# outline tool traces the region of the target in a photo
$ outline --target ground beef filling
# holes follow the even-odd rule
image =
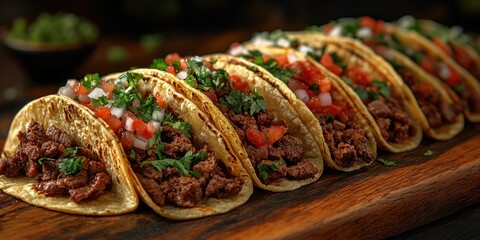
[[[0,161],[0,174],[4,175],[8,178],[26,176],[32,178],[36,178],[38,182],[33,189],[48,196],[69,196],[71,200],[77,203],[94,200],[100,196],[107,190],[111,188],[111,178],[106,172],[105,166],[91,150],[82,148],[76,148],[74,141],[68,134],[54,126],[49,127],[46,131],[40,124],[34,122],[29,125],[27,132],[20,132],[17,136],[20,141],[20,143],[12,157],[8,157]],[[69,174],[61,171],[60,164],[68,158],[81,158],[81,167],[78,172]],[[66,149],[76,149],[75,153],[70,153],[67,157]]]
[[[379,99],[372,101],[367,104],[367,108],[375,120],[379,128],[384,139],[388,142],[399,143],[408,139],[415,135],[415,134],[418,129],[414,126],[410,117],[406,112],[402,110],[399,103],[395,99],[391,98],[386,99],[380,96]]]
[[[129,158],[131,165],[145,190],[155,203],[159,206],[170,204],[180,207],[191,208],[199,204],[203,197],[227,198],[238,195],[242,188],[242,181],[238,178],[230,175],[222,162],[217,159],[214,152],[210,150],[206,144],[203,148],[197,150],[193,145],[190,139],[182,132],[168,126],[162,126],[161,138],[164,148],[163,153],[166,157],[176,159],[183,156],[189,151],[196,153],[204,151],[208,154],[205,160],[199,162],[192,166],[191,170],[199,173],[199,176],[190,175],[186,176],[182,175],[180,171],[173,167],[167,167],[164,171],[159,171],[151,165],[145,164],[142,167],[142,162],[156,160],[155,150],[157,146],[153,146],[146,151],[135,148],[130,148],[135,154],[130,154]]]
[[[301,180],[314,177],[318,173],[318,169],[305,159],[304,155],[303,144],[299,138],[286,134],[272,145],[268,145],[258,148],[247,140],[245,133],[248,128],[252,127],[261,130],[274,125],[279,126],[287,127],[285,120],[276,120],[273,114],[269,111],[256,113],[252,115],[246,112],[238,114],[221,104],[216,105],[230,121],[234,127],[247,152],[250,160],[258,175],[260,176],[259,170],[257,166],[260,164],[264,164],[268,165],[277,164],[277,168],[270,172],[267,179],[261,179],[264,183],[268,184],[279,180],[285,178],[297,180]]]
[[[376,152],[371,150],[369,147],[369,143],[365,132],[362,128],[358,127],[354,122],[349,120],[344,123],[337,118],[327,119],[324,115],[316,115],[322,127],[324,138],[329,147],[331,156],[334,162],[343,167],[351,167],[356,162],[363,162],[370,163],[376,159]]]
[[[440,93],[427,84],[418,82],[413,74],[408,68],[402,68],[397,70],[400,75],[408,86],[409,86],[416,98],[421,109],[428,121],[430,126],[433,128],[437,128],[450,123],[454,122],[460,110],[453,104],[446,103],[441,97]]]

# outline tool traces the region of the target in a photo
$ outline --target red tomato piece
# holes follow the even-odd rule
[[[135,119],[133,123],[133,128],[135,132],[135,133],[143,137],[148,138],[150,138],[145,135],[149,135],[144,133],[148,132],[147,128],[147,124],[141,120],[139,119]]]
[[[458,73],[458,72],[453,69],[449,67],[450,72],[450,76],[446,79],[448,85],[452,87],[453,87],[461,83],[462,78],[461,77]]]
[[[266,140],[269,145],[271,145],[277,141],[277,140],[281,139],[287,130],[287,128],[282,126],[278,126],[272,125],[274,126],[271,126],[267,129],[263,129],[262,133],[266,136]]]
[[[123,131],[121,135],[121,139],[120,140],[123,147],[126,148],[133,146],[134,140],[134,136],[133,132],[127,131]]]
[[[342,68],[335,64],[334,65],[333,59],[326,51],[322,56],[320,60],[320,63],[333,73],[339,76],[341,75],[343,71]]]
[[[122,121],[114,115],[109,115],[111,116],[104,120],[116,134],[118,131],[122,126]]]
[[[182,70],[186,70],[188,69],[188,65],[187,65],[185,57],[184,59],[183,57],[180,61],[180,69]]]
[[[258,148],[259,148],[266,145],[267,143],[265,139],[265,137],[263,133],[257,129],[252,127],[250,127],[246,130],[246,134],[247,140]]]
[[[175,53],[168,54],[165,58],[165,62],[170,65],[172,65],[172,63],[176,61],[180,61],[181,59],[181,58],[179,54],[175,52]]]
[[[385,25],[383,20],[377,20],[374,28],[373,31],[374,34],[383,33],[385,29]]]
[[[430,57],[426,56],[425,55],[422,59],[422,60],[419,65],[423,69],[427,72],[431,74],[436,74],[436,70],[434,62]]]
[[[319,84],[320,92],[322,93],[326,93],[331,91],[331,80],[326,78],[319,80]]]
[[[78,96],[82,94],[88,94],[88,90],[81,84],[77,84],[74,89],[76,97],[77,96]]]
[[[165,103],[163,98],[158,92],[155,96],[157,104],[159,104],[157,105],[163,109],[167,106],[165,106]]]
[[[111,112],[110,109],[104,106],[97,106],[94,110],[94,111],[96,115],[104,120],[105,120],[111,116]]]
[[[436,46],[440,48],[442,51],[450,56],[453,56],[452,51],[452,50],[448,44],[443,41],[440,37],[436,36],[435,35],[432,39],[432,40]]]
[[[286,54],[280,54],[282,55],[278,55],[274,57],[275,60],[279,66],[285,66],[289,64],[288,58]]]
[[[359,68],[352,66],[348,66],[346,70],[346,71],[345,75],[353,81],[358,84],[365,86],[369,86],[373,79],[371,75],[364,71]]]
[[[176,74],[175,70],[173,66],[167,66],[165,70],[167,72],[171,74],[176,75]]]
[[[463,47],[459,46],[455,46],[453,47],[455,58],[455,60],[463,67],[467,69],[470,69],[475,66],[475,61],[474,59]]]
[[[367,16],[363,17],[362,16],[359,20],[359,25],[362,27],[367,27],[372,29],[372,30],[374,29],[376,25],[376,21],[371,17]]]
[[[231,75],[230,74],[229,79],[233,84],[233,87],[240,92],[244,92],[247,87],[248,89],[248,82],[244,82],[238,75]]]
[[[111,92],[115,89],[117,88],[115,84],[114,83],[110,81],[107,81],[102,84],[101,83],[101,88],[107,93]]]
[[[79,102],[80,104],[90,109],[90,110],[94,110],[94,108],[93,103],[89,102],[87,103],[83,102]]]

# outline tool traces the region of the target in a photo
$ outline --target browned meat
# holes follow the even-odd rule
[[[199,203],[203,195],[202,189],[199,180],[193,177],[189,176],[180,176],[182,177],[172,178],[165,182],[161,182],[161,188],[166,194],[166,200],[180,207],[193,207]]]
[[[317,169],[309,162],[305,160],[303,160],[292,166],[287,168],[287,175],[292,178],[295,179],[299,179],[301,180],[310,178],[314,177],[314,175],[318,173],[318,169]]]
[[[46,136],[52,141],[56,142],[63,145],[67,148],[69,147],[73,147],[75,144],[75,143],[71,137],[65,132],[59,129],[54,126],[50,127],[49,127],[46,132]]]
[[[285,135],[285,136],[278,140],[274,145],[278,144],[278,148],[283,149],[284,154],[283,156],[285,161],[289,162],[296,163],[300,161],[304,158],[304,155],[303,144],[301,140],[297,138],[290,135]]]
[[[162,143],[164,147],[163,153],[168,156],[176,159],[177,158],[184,155],[187,152],[193,148],[192,143],[190,139],[182,132],[178,130],[172,128],[168,126],[162,126]]]
[[[224,198],[237,195],[241,190],[242,188],[241,181],[237,178],[230,179],[216,175],[209,181],[205,193],[206,196],[214,196],[220,198]]]
[[[70,195],[72,200],[76,203],[78,203],[85,200],[92,200],[96,199],[104,193],[106,189],[108,189],[111,184],[111,181],[110,177],[105,173],[104,172],[96,174],[91,184],[87,185],[83,187],[74,189],[70,189],[69,192]]]
[[[165,203],[166,197],[164,192],[160,186],[160,183],[155,180],[156,179],[145,177],[144,175],[137,173],[137,177],[138,177],[143,188],[154,202],[159,206],[163,206]]]

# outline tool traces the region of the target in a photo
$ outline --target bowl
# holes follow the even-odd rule
[[[7,35],[4,35],[3,42],[5,47],[18,61],[27,74],[31,79],[34,84],[51,84],[64,82],[67,78],[71,78],[71,75],[74,69],[82,64],[95,48],[96,44],[83,42],[71,43],[67,44],[30,42],[25,40],[17,39]]]

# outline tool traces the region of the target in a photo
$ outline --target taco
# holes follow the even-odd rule
[[[115,141],[121,144],[126,154],[126,165],[135,185],[136,189],[143,201],[159,214],[170,219],[193,219],[227,212],[245,203],[253,192],[253,185],[247,173],[230,149],[226,138],[217,130],[204,113],[191,102],[165,82],[154,77],[132,72],[107,75],[100,80],[98,74],[89,74],[81,82],[73,80],[59,91],[75,99],[81,104],[91,109],[97,116],[103,120],[116,135]],[[162,73],[158,76],[164,79],[175,78],[171,74]]]
[[[312,59],[301,53],[287,48],[264,47],[259,50],[244,51],[242,56],[248,59],[247,60],[225,55],[214,55],[210,58],[216,62],[214,66],[221,67],[231,65],[241,66],[247,71],[275,87],[294,105],[300,116],[307,111],[312,112],[317,120],[308,126],[322,127],[321,145],[325,163],[330,167],[342,171],[352,171],[371,164],[376,158],[376,143],[371,129],[364,117],[339,84],[343,84],[331,79],[338,78]]]
[[[476,80],[474,76],[458,64],[437,46],[427,39],[416,32],[398,28],[391,24],[387,24],[380,20],[376,21],[369,17],[363,17],[359,19],[349,19],[330,23],[320,28],[320,31],[331,36],[344,36],[360,38],[364,44],[382,45],[391,47],[408,57],[422,68],[426,72],[436,77],[448,87],[448,91],[462,110],[466,119],[472,122],[480,122],[480,82]]]
[[[364,116],[368,121],[379,147],[392,152],[401,152],[411,150],[418,146],[422,138],[422,132],[417,117],[420,110],[412,95],[404,91],[404,85],[388,64],[377,58],[372,58],[373,53],[368,49],[363,48],[360,43],[352,41],[345,43],[349,39],[331,38],[323,37],[317,34],[289,33],[288,38],[281,37],[276,40],[262,43],[274,44],[286,46],[297,46],[300,51],[304,52],[317,61],[343,81],[344,90],[361,111]],[[258,45],[259,40],[252,40],[251,46]]]
[[[469,38],[465,33],[461,33],[461,29],[458,27],[449,28],[431,20],[420,19],[416,19],[410,16],[406,16],[399,19],[395,24],[401,28],[414,31],[425,37],[435,44],[442,52],[446,54],[458,63],[462,67],[472,74],[477,80],[480,80],[480,55],[475,49]]]
[[[126,157],[113,132],[107,128],[105,123],[99,120],[89,111],[67,97],[56,95],[51,95],[34,100],[21,109],[15,117],[11,125],[0,162],[0,189],[6,193],[33,205],[62,212],[85,215],[112,215],[126,213],[135,210],[138,205],[138,198],[133,183],[126,167]]]
[[[291,103],[277,90],[266,82],[261,81],[248,71],[234,66],[223,69],[216,69],[211,60],[198,57],[182,58],[177,54],[170,54],[164,59],[155,59],[150,69],[142,69],[136,70],[145,74],[156,76],[165,71],[177,74],[178,80],[161,78],[170,83],[205,112],[228,137],[232,146],[257,187],[276,192],[293,190],[316,181],[321,175],[323,171],[323,162],[321,149],[316,138],[317,134],[312,134],[312,131],[321,131],[320,128],[309,129],[311,121],[316,120],[312,114],[298,115]]]
[[[464,125],[464,118],[461,109],[452,98],[448,91],[438,79],[422,70],[419,66],[408,57],[394,49],[390,47],[378,44],[374,41],[365,41],[357,35],[348,35],[352,38],[358,39],[389,63],[406,85],[408,87],[407,92],[411,91],[414,96],[421,111],[419,113],[418,118],[425,134],[437,140],[445,140],[450,139],[460,133]],[[342,40],[345,45],[351,40]],[[307,35],[316,35],[313,33],[304,33]],[[372,60],[378,56],[371,56]]]

